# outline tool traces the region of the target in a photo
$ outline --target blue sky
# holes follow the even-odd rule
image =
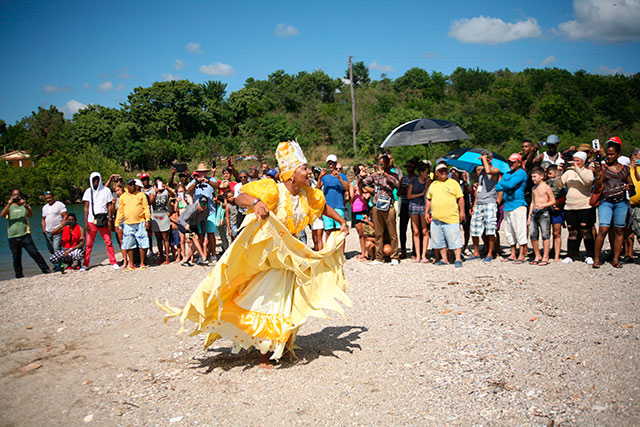
[[[378,79],[383,72],[393,79],[415,66],[448,74],[458,66],[495,70],[507,67],[512,70],[534,67],[555,66],[573,71],[580,69],[603,74],[640,72],[640,0],[526,1],[522,0],[478,1],[473,0],[440,2],[420,1],[219,2],[198,0],[177,2],[137,0],[108,2],[0,0],[0,37],[2,41],[4,64],[0,81],[0,118],[11,124],[41,106],[55,105],[70,114],[87,104],[119,105],[133,88],[172,78],[185,78],[195,82],[218,80],[227,83],[230,91],[240,89],[248,77],[263,79],[279,68],[291,73],[321,69],[333,77],[342,77],[349,54],[369,66],[371,76]]]

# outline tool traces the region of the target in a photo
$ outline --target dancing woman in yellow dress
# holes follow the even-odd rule
[[[159,306],[168,313],[167,318],[179,317],[183,325],[187,319],[196,323],[192,335],[206,333],[205,348],[220,338],[231,340],[234,345],[233,352],[254,347],[264,354],[272,352],[271,359],[279,360],[286,348],[295,357],[293,350],[297,331],[310,316],[326,318],[323,308],[343,312],[340,303],[351,305],[345,293],[346,285],[342,267],[344,260],[342,247],[348,230],[344,219],[326,204],[322,191],[308,186],[311,173],[304,155],[296,141],[281,142],[276,150],[281,182],[277,183],[269,178],[243,185],[240,195],[236,199],[236,205],[249,209],[242,231],[208,275],[200,284],[182,310],[165,305]],[[331,234],[323,250],[315,252],[294,237],[321,215],[325,215],[341,223],[341,231]]]

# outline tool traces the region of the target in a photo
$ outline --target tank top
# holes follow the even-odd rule
[[[623,166],[620,171],[616,172],[612,170],[607,166],[605,166],[604,184],[603,195],[604,199],[609,202],[614,203],[620,202],[626,199],[626,191],[625,187],[629,177],[629,169],[627,166]]]
[[[355,189],[355,195],[354,199],[351,204],[352,206],[352,212],[359,213],[367,210],[367,204],[365,200],[360,191],[357,180],[354,180],[352,184]]]
[[[428,181],[422,184],[417,176],[412,178],[411,182],[412,186],[412,194],[418,194],[424,192],[427,186]],[[425,205],[425,199],[426,198],[422,197],[417,198],[409,199],[410,204],[415,205]]]

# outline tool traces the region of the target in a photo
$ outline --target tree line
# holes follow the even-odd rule
[[[355,62],[353,79],[357,102],[357,152],[352,152],[351,109],[348,80],[331,77],[322,71],[289,74],[282,70],[275,71],[264,80],[249,78],[241,89],[228,94],[225,82],[213,81],[198,84],[187,80],[156,82],[149,87],[136,87],[128,96],[126,101],[116,108],[93,105],[79,111],[69,121],[55,106],[40,108],[12,125],[0,120],[0,138],[4,151],[20,149],[31,151],[37,166],[29,170],[9,169],[2,164],[0,190],[4,195],[13,187],[22,187],[30,196],[45,189],[56,191],[62,199],[74,200],[85,186],[89,171],[99,170],[105,173],[166,168],[175,160],[209,159],[218,155],[243,154],[271,155],[278,141],[296,137],[304,148],[312,150],[324,145],[344,156],[356,159],[369,159],[389,132],[401,123],[421,117],[448,119],[457,123],[472,137],[469,141],[434,146],[429,154],[434,157],[459,146],[481,146],[503,154],[516,150],[521,140],[527,138],[537,141],[552,133],[560,135],[563,146],[589,142],[596,137],[604,139],[615,134],[622,137],[627,150],[640,139],[640,75],[600,75],[579,71],[574,73],[558,68],[489,71],[458,68],[450,75],[413,68],[394,80],[383,75],[377,80],[371,78],[364,63]],[[394,155],[401,160],[417,155],[424,157],[424,147],[395,149]]]

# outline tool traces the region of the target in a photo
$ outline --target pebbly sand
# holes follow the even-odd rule
[[[494,262],[488,266],[473,260],[460,269],[402,262],[400,266],[370,266],[351,258],[345,267],[354,306],[328,320],[313,319],[301,329],[298,340],[300,361],[264,367],[256,352],[233,355],[227,342],[203,351],[202,338],[176,334],[178,322],[165,326],[153,300],[167,299],[176,306],[185,302],[208,269],[200,267],[159,266],[136,272],[115,271],[104,265],[83,273],[54,274],[0,282],[0,425],[389,425],[637,425],[640,421],[640,265],[627,265],[619,271],[607,264],[597,271],[582,263],[541,267]],[[356,248],[355,232],[349,236],[348,255]]]

